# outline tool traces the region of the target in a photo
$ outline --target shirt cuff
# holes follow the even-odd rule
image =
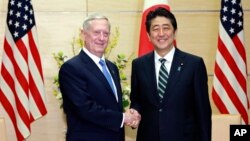
[[[124,125],[125,114],[123,112],[123,114],[122,122],[120,127],[121,129]]]

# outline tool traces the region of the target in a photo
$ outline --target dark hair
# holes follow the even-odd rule
[[[149,34],[150,32],[151,21],[155,18],[159,16],[161,17],[165,17],[165,18],[169,19],[175,31],[177,28],[177,23],[174,15],[168,10],[162,7],[157,7],[159,8],[154,9],[156,10],[150,11],[149,12],[147,15],[145,25],[146,23],[146,30]]]

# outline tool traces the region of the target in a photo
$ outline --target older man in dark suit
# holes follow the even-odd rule
[[[169,11],[163,8],[159,8],[149,12],[146,18],[146,27],[148,36],[154,47],[154,51],[141,57],[136,59],[132,62],[131,99],[131,109],[138,111],[141,115],[141,121],[138,128],[137,137],[137,141],[211,141],[211,109],[209,99],[207,81],[207,74],[204,62],[202,58],[182,51],[174,46],[174,42],[177,30],[177,23],[173,14]]]
[[[63,64],[59,72],[59,81],[63,99],[63,107],[66,115],[67,123],[67,130],[66,141],[124,141],[124,125],[136,126],[137,124],[136,120],[141,117],[135,112],[129,112],[123,113],[122,100],[122,93],[118,69],[113,63],[104,58],[104,53],[109,41],[110,31],[110,25],[109,21],[105,16],[98,14],[94,14],[87,17],[84,22],[81,34],[82,39],[84,40],[85,46],[78,55],[72,58]]]

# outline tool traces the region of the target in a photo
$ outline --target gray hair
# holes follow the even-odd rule
[[[88,16],[84,19],[83,26],[83,30],[85,30],[89,28],[90,24],[91,21],[96,20],[103,19],[107,21],[108,21],[109,27],[110,30],[111,26],[111,25],[108,18],[107,17],[103,15],[98,13],[93,13],[95,14],[92,14]]]

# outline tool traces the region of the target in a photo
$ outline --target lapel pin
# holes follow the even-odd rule
[[[180,72],[182,68],[183,64],[182,62],[179,67],[178,65],[177,71],[179,71]]]
[[[177,71],[179,71],[180,73],[181,69],[181,65],[180,67],[179,65]]]

